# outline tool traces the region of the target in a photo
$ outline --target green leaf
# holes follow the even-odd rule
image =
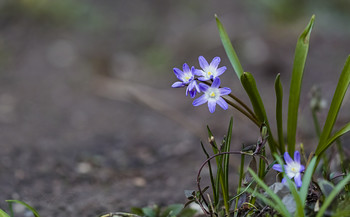
[[[309,190],[309,186],[311,181],[315,166],[316,166],[317,157],[314,157],[309,164],[304,174],[302,181],[302,185],[300,189],[300,197],[303,204],[305,204],[307,195]]]
[[[161,216],[162,217],[170,217],[178,215],[182,210],[184,206],[181,204],[171,204],[173,205],[169,205],[164,211]]]
[[[228,179],[229,173],[229,155],[227,154],[223,156],[223,162],[224,174],[224,178],[226,193],[226,198],[230,197],[229,196],[229,188]],[[228,129],[227,135],[225,141],[225,147],[224,152],[228,152],[230,151],[230,147],[232,135],[233,119],[233,117],[231,117]]]
[[[315,16],[313,15],[309,23],[303,32],[300,36],[297,42],[294,61],[291,81],[290,85],[290,89],[288,111],[287,129],[288,151],[291,154],[293,154],[295,149],[296,132],[298,115],[298,111],[300,95],[302,81],[304,68],[308,51],[309,45],[310,34],[314,23]]]
[[[330,194],[334,189],[334,185],[330,182],[326,180],[322,179],[321,179],[319,180],[318,180],[317,184],[318,184],[322,192],[325,197],[328,197]]]
[[[322,150],[321,151],[322,154],[333,142],[346,133],[350,131],[350,123],[347,124],[341,129],[335,133],[334,134],[330,139],[329,138],[324,149]]]
[[[290,214],[281,200],[264,182],[264,181],[260,179],[257,175],[252,169],[248,168],[249,173],[250,172],[254,179],[260,187],[262,187],[265,191],[272,199],[275,203],[273,203],[272,207],[277,210],[279,210],[280,214],[290,217],[291,216]],[[263,198],[264,196],[261,197],[259,196],[260,199],[264,200]],[[269,205],[271,206],[270,203]],[[277,204],[277,209],[276,207]],[[259,195],[258,193],[257,195]]]
[[[28,209],[33,213],[35,217],[40,217],[40,216],[36,210],[32,207],[26,203],[18,200],[6,200],[6,202],[10,205],[13,203],[17,203],[22,205],[26,207]]]
[[[142,211],[146,217],[157,217],[156,212],[153,208],[148,207],[144,207],[143,209],[142,207]]]
[[[0,210],[0,217],[10,217],[8,214],[1,209]]]
[[[218,204],[219,200],[219,195],[218,188],[217,190],[218,185],[216,185],[216,183],[214,179],[212,168],[210,160],[209,159],[208,163],[210,178],[211,183],[213,192],[214,200],[214,205],[216,206]],[[210,157],[204,146],[202,142],[201,141],[201,146],[203,151],[205,154],[208,160],[209,156]]]
[[[268,129],[268,135],[269,133],[268,140],[269,146],[272,153],[276,152],[276,149],[277,145],[274,140],[268,121],[265,109],[261,98],[257,88],[255,80],[251,73],[245,71],[241,78],[241,81],[243,86],[249,97],[255,113],[260,123],[265,123]]]
[[[279,145],[279,149],[281,154],[285,152],[284,140],[283,129],[283,120],[282,115],[283,105],[282,107],[283,101],[283,88],[280,79],[280,75],[279,73],[276,77],[275,82],[276,104],[276,116],[277,128]]]
[[[344,97],[350,83],[350,56],[348,56],[347,60],[344,67],[339,79],[333,98],[330,107],[324,127],[321,133],[320,140],[315,152],[315,155],[319,155],[329,147],[331,143],[329,143],[329,139],[330,135],[331,134],[341,106]],[[343,128],[341,132],[347,132],[349,128],[349,126],[348,125]],[[339,135],[341,134],[337,134],[335,135]],[[336,137],[331,137],[334,138]]]
[[[350,180],[350,174],[343,179],[343,180],[338,183],[328,197],[327,196],[324,202],[316,216],[317,217],[322,217],[324,213],[329,206],[340,191],[344,189],[344,187]]]
[[[216,21],[220,36],[221,40],[227,55],[239,79],[241,79],[242,74],[243,76],[244,71],[239,60],[237,55],[234,49],[228,36],[224,27],[217,16],[215,14]]]
[[[131,209],[131,213],[142,216],[143,214],[144,216],[143,210],[142,212],[142,208],[136,207],[132,207]]]

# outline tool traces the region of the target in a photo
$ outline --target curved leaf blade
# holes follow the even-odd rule
[[[350,56],[348,56],[347,60],[341,74],[334,94],[329,111],[328,112],[327,118],[322,131],[321,134],[318,146],[317,147],[315,153],[315,155],[319,155],[329,147],[329,138],[332,131],[339,112],[344,97],[350,83]],[[347,125],[346,127],[341,130],[346,131],[347,131]]]
[[[219,31],[220,37],[221,40],[227,55],[231,63],[231,64],[235,71],[239,79],[240,79],[244,72],[244,71],[239,60],[237,55],[232,45],[230,40],[224,27],[217,16],[215,15],[217,26]]]
[[[301,85],[302,81],[304,68],[308,52],[310,35],[314,22],[315,16],[313,15],[309,23],[298,39],[295,52],[292,75],[290,86],[289,102],[288,107],[287,134],[288,146],[288,150],[289,154],[293,154],[295,149],[296,133],[298,114],[298,110],[300,98]]]

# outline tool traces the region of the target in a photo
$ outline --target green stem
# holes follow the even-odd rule
[[[232,103],[229,103],[232,106],[242,113],[250,119],[260,127],[260,123],[257,120],[257,118],[255,114],[247,105],[234,95],[231,93],[227,95],[230,97],[237,102],[238,102],[238,104],[242,106],[245,110],[244,110],[236,104],[231,101],[230,102]],[[208,81],[201,81],[204,83],[208,85],[211,85],[212,83]],[[228,101],[227,99],[224,100],[228,103]],[[254,119],[256,120],[253,120]]]
[[[247,112],[240,107],[236,104],[229,100],[223,97],[226,102],[234,108],[236,109],[251,120],[251,121],[259,127],[260,127],[261,123],[254,117],[252,116]]]
[[[227,96],[229,96],[237,102],[245,109],[246,109],[246,110],[250,115],[256,119],[257,119],[255,113],[244,103],[238,98],[234,95],[231,93]]]

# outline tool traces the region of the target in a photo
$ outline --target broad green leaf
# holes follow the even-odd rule
[[[161,215],[160,217],[164,217],[177,216],[182,210],[184,206],[181,204],[171,204],[173,205],[169,205],[164,211]]]
[[[272,153],[276,152],[276,149],[277,145],[274,140],[269,124],[264,106],[261,98],[257,88],[255,80],[252,74],[248,72],[244,72],[244,73],[241,78],[241,81],[243,86],[249,97],[255,113],[260,123],[265,123],[268,129],[268,135],[269,133],[268,140],[269,146]]]
[[[26,203],[18,200],[6,200],[6,202],[10,204],[15,203],[16,203],[20,204],[24,206],[28,209],[33,213],[35,217],[40,217],[40,216],[36,210],[32,207]]]
[[[145,216],[148,217],[155,217],[157,216],[155,210],[149,207],[145,207],[143,208],[142,209],[142,210]]]
[[[348,56],[347,60],[344,67],[339,79],[333,98],[328,113],[327,118],[322,131],[318,145],[314,154],[318,156],[330,146],[329,140],[330,134],[331,134],[341,106],[344,97],[350,83],[350,56]],[[348,125],[343,128],[341,132],[347,132],[349,127]],[[339,137],[341,133],[340,134],[336,133]],[[333,138],[331,139],[335,138],[337,137],[331,137]]]
[[[282,108],[283,98],[283,88],[280,79],[280,74],[278,74],[275,80],[275,84],[276,102],[276,116],[277,128],[279,145],[279,149],[281,154],[285,152],[284,140],[283,129],[283,121],[282,114],[283,106]]]
[[[309,186],[311,181],[315,166],[316,166],[317,157],[314,157],[309,164],[304,174],[302,181],[302,185],[300,189],[300,197],[302,201],[303,204],[305,204],[306,198],[309,190]]]
[[[343,180],[338,183],[328,197],[325,198],[325,200],[322,205],[319,211],[316,216],[317,217],[322,217],[324,213],[329,206],[337,195],[339,194],[341,190],[343,190],[345,185],[350,181],[350,174],[343,179]]]
[[[334,190],[334,186],[333,183],[332,183],[328,181],[323,179],[319,179],[317,183],[320,188],[322,192],[325,197],[328,197],[333,190]]]
[[[244,71],[239,60],[237,55],[232,45],[230,40],[224,27],[217,16],[215,14],[216,21],[220,36],[221,40],[227,55],[239,79],[240,79],[244,72]]]
[[[313,15],[309,23],[298,39],[295,52],[292,75],[290,86],[289,102],[288,107],[287,133],[288,149],[289,154],[293,154],[295,149],[296,131],[297,128],[298,110],[300,98],[301,85],[302,81],[304,68],[308,51],[309,45],[310,34],[314,23],[315,16]]]
[[[260,179],[254,171],[249,168],[248,169],[249,173],[250,172],[254,179],[260,187],[262,187],[265,192],[271,197],[274,202],[275,203],[272,203],[272,207],[273,207],[277,210],[279,210],[280,214],[291,217],[291,215],[290,214],[281,200],[264,182],[264,181]],[[260,199],[264,200],[264,196],[259,196]],[[271,204],[269,204],[270,205],[271,207]],[[277,204],[277,209],[276,207]],[[258,193],[257,195],[259,195]]]

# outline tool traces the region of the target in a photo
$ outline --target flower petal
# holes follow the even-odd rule
[[[298,172],[303,172],[305,170],[305,166],[304,165],[300,165],[300,171]]]
[[[195,69],[192,71],[194,75],[199,76],[203,76],[205,74],[203,70]]]
[[[282,181],[282,183],[286,183],[287,182],[286,178],[283,178]]]
[[[301,187],[302,185],[301,176],[300,172],[299,174],[298,172],[294,178],[295,184],[296,182],[297,187]]]
[[[208,66],[209,68],[209,65],[205,58],[203,56],[199,56],[198,60],[199,60],[200,67],[203,69],[207,68]]]
[[[203,95],[194,100],[192,104],[194,105],[192,106],[198,106],[203,104],[207,102],[208,101],[204,93]]]
[[[209,100],[208,103],[208,107],[210,112],[213,113],[215,112],[216,105],[216,101],[214,100]]]
[[[228,109],[228,105],[225,100],[221,97],[219,97],[217,101],[216,101],[219,106],[225,110],[227,110]]]
[[[173,68],[173,70],[175,74],[178,78],[183,76],[184,73],[179,69],[177,68]]]
[[[204,92],[209,88],[209,86],[205,84],[201,83],[198,84],[200,90]]]
[[[195,97],[197,92],[196,91],[194,88],[193,90],[191,90],[189,91],[191,99],[192,98],[194,98]]]
[[[221,82],[220,83],[220,78],[216,77],[213,82],[211,86],[211,87],[218,88],[219,87]]]
[[[285,152],[284,155],[285,162],[286,162],[288,166],[290,164],[293,163],[293,161],[290,156],[288,152]]]
[[[191,82],[195,83],[194,84],[194,86],[197,92],[201,92],[200,88],[199,87],[199,86],[195,80]]]
[[[183,66],[183,70],[184,74],[185,72],[189,72],[190,70],[190,69],[187,63],[184,63]]]
[[[211,63],[210,62],[210,66],[215,68],[215,70],[218,66],[221,60],[220,57],[214,57]]]
[[[299,165],[300,163],[300,153],[297,151],[295,151],[294,156],[294,161],[298,163]]]
[[[225,72],[227,68],[225,67],[227,66],[225,66],[218,68],[216,71],[216,76],[219,76]]]
[[[173,83],[172,86],[173,88],[177,88],[182,87],[184,86],[183,82],[178,82],[180,81]]]
[[[231,89],[227,87],[224,87],[219,89],[220,93],[220,96],[227,95],[231,93]]]
[[[281,165],[279,164],[274,164],[272,168],[277,171],[282,172],[283,172],[283,169]]]

